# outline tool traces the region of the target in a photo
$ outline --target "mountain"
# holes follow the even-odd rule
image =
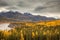
[[[22,14],[22,13],[15,11],[17,12],[9,11],[7,12],[0,12],[0,16],[4,17],[8,19],[12,19],[16,21],[39,21],[43,20],[41,21],[51,20],[55,20],[55,18],[51,17],[42,16],[38,15],[33,15],[30,13],[26,13]]]

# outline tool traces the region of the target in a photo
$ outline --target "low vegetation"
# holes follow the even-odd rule
[[[40,22],[19,22],[19,23],[17,22],[17,23],[11,23],[13,26],[12,25],[13,29],[10,30],[0,31],[0,40],[60,40],[60,20],[55,20],[55,21],[45,21],[45,22],[40,21]],[[11,26],[11,25],[10,26]]]

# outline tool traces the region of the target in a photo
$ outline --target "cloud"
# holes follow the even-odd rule
[[[0,6],[13,6],[18,4],[18,1],[16,0],[0,0]]]
[[[58,17],[57,12],[60,16],[59,12],[60,14],[60,0],[0,0],[0,9],[2,7],[8,10],[18,10],[24,12],[31,12],[33,14],[41,14],[45,15],[46,13],[46,16],[48,12],[49,16],[51,14],[56,14]]]
[[[43,12],[47,12],[51,13],[49,12],[53,13],[57,12],[56,13],[60,12],[60,0],[51,0],[53,1],[49,1],[44,4],[44,6],[40,7],[42,6],[38,6],[33,10],[36,12],[41,12],[39,13]]]
[[[35,12],[40,12],[45,9],[47,8],[43,6],[39,6],[35,8],[34,11]]]
[[[4,1],[0,0],[0,6],[7,6],[8,4]]]
[[[16,6],[8,6],[10,7],[6,7],[6,9],[11,10],[9,9],[14,10],[19,8]]]
[[[17,6],[24,7],[28,7],[31,6],[27,3],[23,1],[20,1]]]

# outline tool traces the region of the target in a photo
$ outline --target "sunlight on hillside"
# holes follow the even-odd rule
[[[60,20],[52,20],[54,21],[49,21],[41,22],[43,21],[35,22],[19,22],[13,23],[13,21],[10,25],[10,26],[13,25],[12,28],[14,29],[8,30],[0,31],[0,40],[60,40]],[[0,26],[1,26],[1,25],[0,24]]]

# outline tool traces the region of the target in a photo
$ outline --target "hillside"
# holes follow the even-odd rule
[[[31,27],[35,27],[39,26],[42,27],[40,26],[45,27],[53,27],[60,26],[60,20],[52,20],[50,21],[44,21],[32,22],[14,22],[9,25],[9,27],[15,28],[16,27],[26,27],[24,26]]]
[[[60,38],[59,39],[60,31],[60,20],[53,20],[51,21],[47,21],[43,22],[45,21],[33,22],[18,22],[12,23],[8,26],[14,29],[12,29],[8,31],[7,30],[1,31],[0,29],[0,33],[1,37],[0,35],[1,38],[0,39],[4,38],[2,39],[7,40],[5,39],[10,40],[33,40],[31,39],[36,40],[59,40]],[[57,25],[57,23],[58,23],[58,24]],[[46,26],[46,24],[47,24],[47,25]],[[50,26],[49,27],[49,25],[50,25]]]
[[[13,19],[15,21],[39,21],[43,20],[41,21],[51,20],[55,20],[55,18],[51,17],[42,16],[38,15],[33,15],[30,13],[22,13],[15,11],[17,12],[9,11],[7,12],[0,12],[0,16],[4,17],[8,19]]]

